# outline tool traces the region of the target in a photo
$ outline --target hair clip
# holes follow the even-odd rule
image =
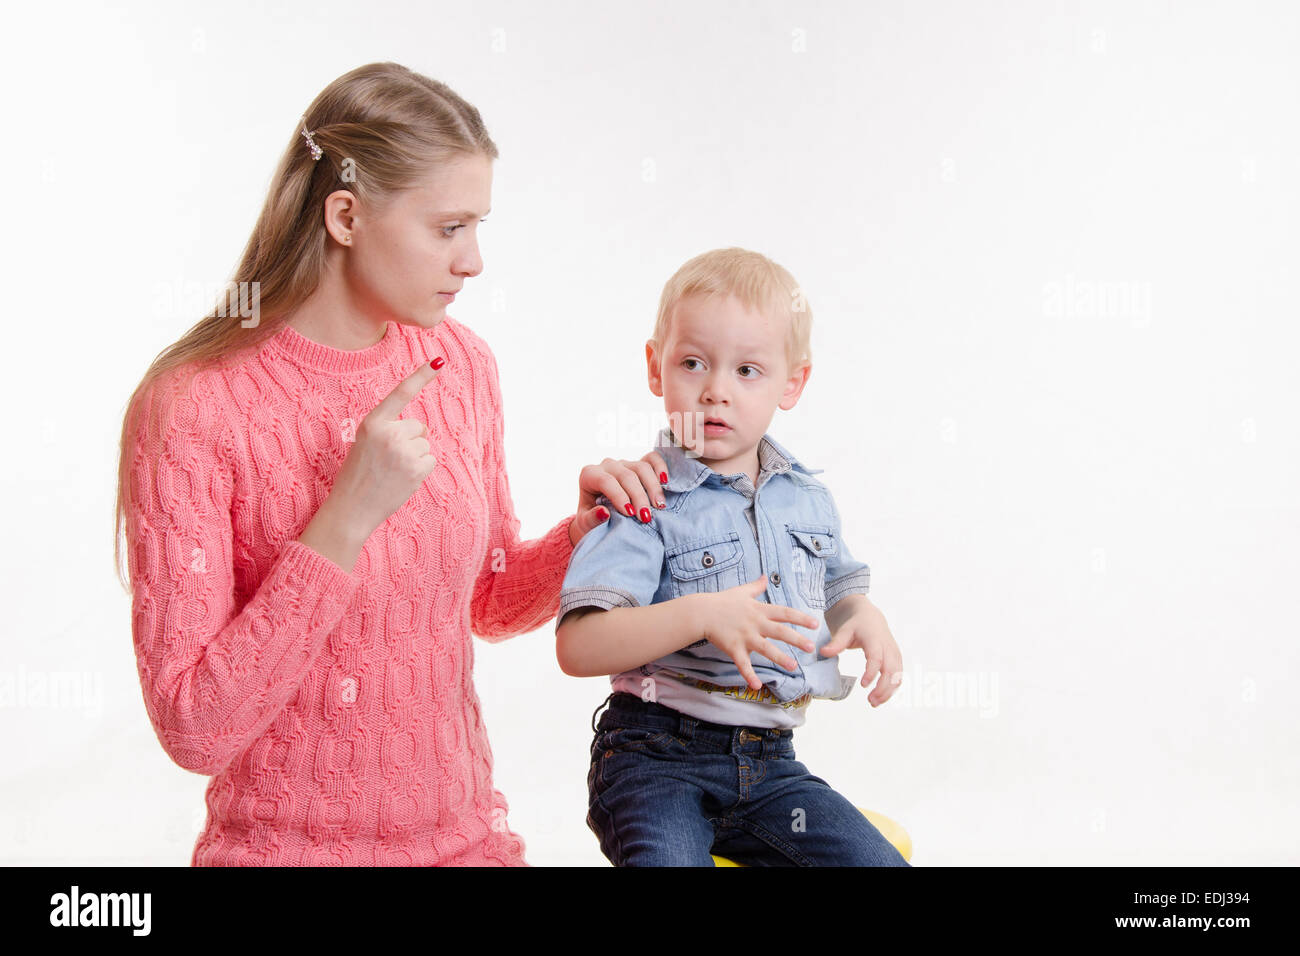
[[[304,123],[302,134],[306,139],[314,161],[319,160],[324,151],[316,144],[307,130]]]

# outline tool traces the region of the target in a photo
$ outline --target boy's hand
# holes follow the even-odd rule
[[[862,687],[868,687],[879,672],[880,680],[867,699],[875,708],[890,698],[902,680],[902,666],[901,653],[880,610],[873,605],[855,613],[844,622],[832,637],[831,641],[821,649],[821,655],[829,657],[850,648],[861,648],[866,658],[866,670],[861,680]]]
[[[768,586],[765,573],[754,581],[717,592],[688,595],[685,599],[693,602],[692,619],[700,628],[702,636],[729,656],[735,663],[751,689],[759,690],[763,685],[754,672],[749,654],[755,651],[787,670],[793,670],[798,664],[772,642],[779,641],[796,645],[811,653],[815,648],[813,640],[789,627],[782,626],[784,622],[799,624],[809,628],[817,628],[819,622],[808,614],[789,607],[753,600]]]

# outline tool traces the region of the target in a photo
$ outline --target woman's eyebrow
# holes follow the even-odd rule
[[[482,214],[467,210],[463,210],[435,213],[433,214],[438,218],[443,218],[447,219],[456,218],[481,218],[488,215],[491,211],[490,208]]]

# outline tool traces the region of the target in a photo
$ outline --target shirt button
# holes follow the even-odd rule
[[[714,559],[710,552],[705,551],[702,557],[702,563],[704,567],[711,567],[714,563]]]
[[[818,539],[814,538],[813,543],[815,550],[821,550],[821,544]]]
[[[780,572],[775,572],[771,577],[771,581],[773,585],[779,587],[780,585]]]

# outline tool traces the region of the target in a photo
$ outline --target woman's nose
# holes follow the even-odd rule
[[[481,273],[483,265],[476,238],[470,243],[468,247],[456,260],[453,266],[453,271],[465,277],[473,277]]]

